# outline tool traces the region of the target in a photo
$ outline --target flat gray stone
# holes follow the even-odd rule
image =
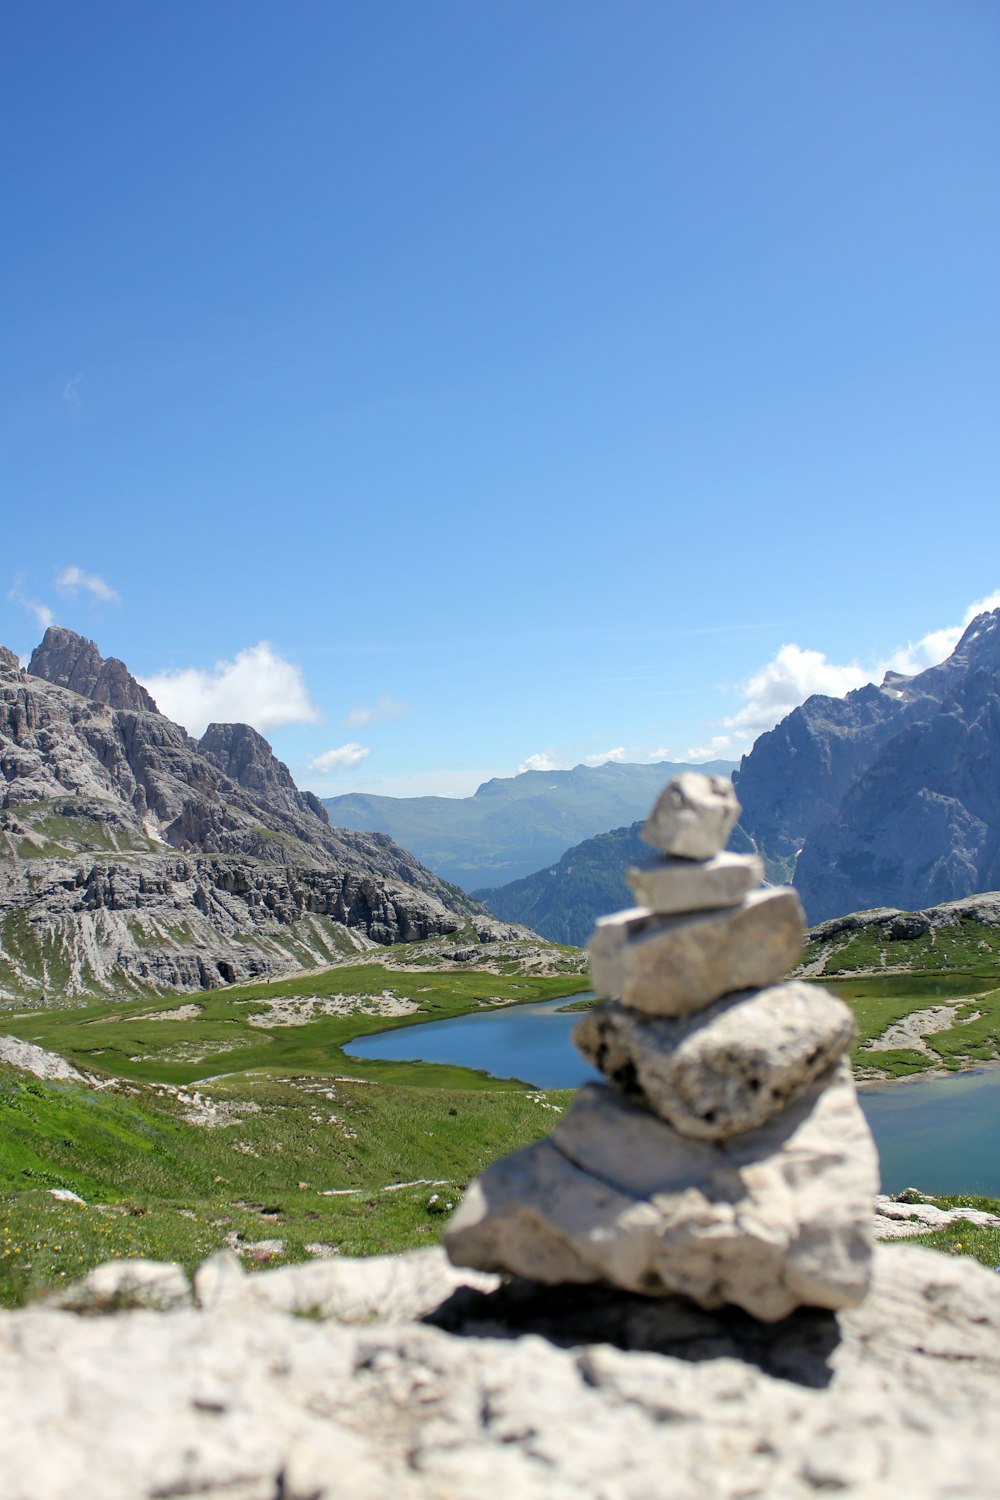
[[[655,859],[647,864],[636,864],[625,872],[625,880],[633,891],[638,903],[661,916],[675,916],[682,912],[708,912],[722,906],[738,906],[744,896],[763,880],[765,868],[757,853],[730,853],[724,850],[710,859]]]
[[[662,854],[700,860],[710,858],[723,850],[741,811],[732,783],[724,777],[706,775],[699,772],[684,772],[669,783],[658,799],[642,831],[642,838]]]
[[[719,1142],[758,1127],[803,1093],[847,1051],[856,1030],[849,1006],[826,990],[796,980],[779,985],[724,997],[690,1018],[652,1018],[612,1002],[592,1008],[576,1026],[572,1038],[583,1056],[621,1090],[637,1097],[683,1135]]]
[[[724,994],[774,985],[794,964],[800,955],[805,932],[804,916],[797,894],[788,887],[752,892],[737,906],[718,911],[673,917],[656,917],[645,908],[629,909],[599,920],[588,947],[593,985],[597,994],[654,1015],[675,1016],[696,1012]]]
[[[673,915],[735,906],[764,879],[764,864],[758,856],[724,852],[702,861],[669,857],[631,868],[626,872],[626,881],[636,896],[637,903],[659,915]]]
[[[599,1281],[654,1297],[680,1292],[706,1309],[733,1303],[767,1323],[785,1317],[797,1306],[840,1308],[858,1305],[868,1288],[872,1245],[872,1202],[878,1187],[878,1160],[846,1063],[760,1129],[719,1145],[684,1138],[663,1121],[603,1084],[586,1085],[551,1137],[491,1166],[470,1188],[446,1231],[445,1246],[454,1263],[489,1271],[506,1271],[547,1283]]]

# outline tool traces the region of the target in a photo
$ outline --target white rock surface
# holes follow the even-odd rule
[[[455,1500],[486,1495],[542,1500],[808,1500],[828,1491],[849,1500],[956,1500],[994,1495],[1000,1436],[1000,1278],[969,1262],[905,1246],[878,1250],[872,1295],[854,1312],[801,1313],[769,1329],[736,1314],[702,1313],[681,1302],[616,1297],[593,1305],[579,1288],[562,1325],[551,1294],[524,1308],[473,1294],[449,1318],[459,1335],[414,1323],[345,1326],[246,1305],[81,1317],[39,1306],[0,1314],[0,1434],[4,1500],[149,1500],[193,1494],[208,1500]],[[400,1258],[396,1279],[401,1297],[413,1261],[418,1284],[431,1279],[428,1253]],[[335,1283],[344,1262],[324,1266]]]
[[[804,1092],[845,1053],[856,1031],[852,1014],[844,1002],[819,987],[792,981],[757,991],[725,996],[694,1016],[674,1019],[650,1017],[611,1002],[589,1010],[573,1031],[573,1040],[584,1057],[625,1093],[643,1097],[650,1108],[682,1134],[718,1142],[761,1125]]]
[[[665,918],[655,917],[644,908],[631,909],[600,919],[588,947],[593,985],[598,994],[654,1015],[675,1016],[696,1012],[726,993],[775,984],[799,958],[806,928],[799,898],[789,887],[752,892],[736,907],[708,913]]]
[[[473,1286],[482,1292],[494,1289],[497,1277],[456,1270],[436,1249],[403,1257],[395,1255],[317,1261],[282,1267],[260,1274],[247,1274],[236,1254],[223,1250],[209,1259],[195,1273],[194,1290],[199,1305],[207,1310],[239,1310],[248,1313],[267,1308],[300,1316],[331,1318],[342,1323],[392,1322],[420,1317],[445,1300],[460,1286]]]
[[[50,1305],[87,1313],[142,1307],[160,1311],[190,1305],[193,1300],[191,1284],[180,1266],[172,1263],[138,1259],[119,1259],[99,1265],[84,1278],[50,1300]]]
[[[626,882],[634,893],[638,904],[658,914],[667,915],[715,909],[737,905],[747,893],[764,880],[764,865],[758,856],[724,852],[702,861],[670,857],[628,868]]]
[[[966,1222],[974,1229],[1000,1229],[1000,1216],[969,1207],[941,1208],[933,1204],[920,1202],[903,1202],[885,1195],[877,1195],[875,1199],[874,1233],[877,1240],[891,1240],[908,1238],[938,1230],[959,1222]]]
[[[61,1056],[33,1043],[25,1042],[11,1035],[0,1035],[0,1061],[46,1080],[87,1083],[89,1079]]]
[[[504,1270],[547,1283],[602,1281],[651,1296],[680,1292],[707,1309],[731,1303],[769,1322],[802,1305],[837,1307],[856,1305],[867,1290],[872,1238],[871,1202],[878,1187],[878,1159],[845,1063],[762,1128],[717,1145],[682,1137],[660,1119],[603,1084],[586,1085],[550,1137],[490,1166],[471,1187],[445,1232],[445,1247],[454,1262],[484,1270]]]
[[[740,808],[732,783],[724,777],[706,775],[699,772],[685,772],[673,779],[661,794],[642,830],[643,839],[662,854],[698,860],[708,859],[722,851],[739,816]]]

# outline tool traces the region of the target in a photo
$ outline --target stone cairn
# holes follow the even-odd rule
[[[820,988],[797,981],[778,982],[800,956],[805,926],[799,899],[791,888],[760,888],[764,871],[758,856],[723,852],[740,810],[732,785],[724,779],[685,772],[664,789],[642,833],[662,857],[627,874],[640,905],[600,920],[589,945],[594,988],[602,999],[575,1028],[575,1045],[608,1081],[584,1085],[551,1136],[489,1167],[470,1188],[447,1228],[444,1243],[454,1264],[516,1274],[543,1283],[599,1283],[650,1296],[682,1294],[708,1309],[734,1303],[764,1321],[776,1321],[801,1305],[835,1309],[859,1304],[868,1289],[878,1161],[845,1055],[854,1034],[853,1017],[844,1002]]]

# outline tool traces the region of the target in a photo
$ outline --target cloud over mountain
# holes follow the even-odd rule
[[[184,725],[194,736],[199,736],[210,722],[245,722],[262,731],[285,724],[315,722],[320,716],[311,701],[301,668],[279,655],[267,640],[239,651],[232,661],[218,660],[211,669],[187,668],[150,675],[143,682],[168,717]]]

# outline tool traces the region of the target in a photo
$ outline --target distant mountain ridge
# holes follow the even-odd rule
[[[656,859],[655,851],[642,838],[643,818],[629,826],[604,832],[567,850],[555,864],[502,887],[477,890],[472,894],[500,919],[524,923],[551,941],[581,946],[587,943],[598,918],[616,910],[635,905],[636,899],[624,878],[629,867]],[[735,828],[728,844],[736,852],[751,852],[753,846],[740,827]]]
[[[815,694],[757,741],[734,778],[743,809],[741,823],[767,857],[794,862],[794,881],[812,923],[870,907],[921,909],[1000,886],[1000,609],[973,619],[949,659],[910,678],[889,672],[880,687],[870,685],[837,699]]]
[[[690,764],[667,762],[644,764],[609,762],[597,767],[578,766],[570,770],[523,772],[512,778],[495,778],[481,785],[471,798],[394,798],[355,793],[324,799],[324,805],[336,826],[386,832],[442,878],[467,890],[485,886],[495,887],[531,875],[581,841],[646,815],[665,783]],[[711,761],[698,769],[727,776],[736,768],[733,762]]]

